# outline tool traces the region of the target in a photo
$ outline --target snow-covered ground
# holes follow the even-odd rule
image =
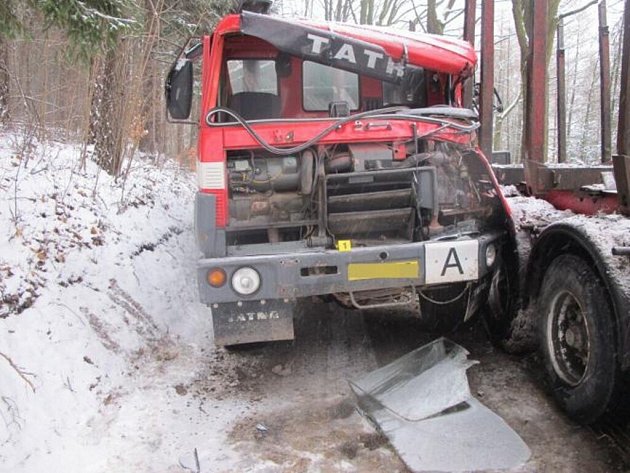
[[[270,346],[266,355],[230,353],[213,347],[210,311],[198,303],[194,264],[198,257],[192,225],[195,175],[169,162],[159,168],[147,158],[136,157],[126,182],[114,180],[88,159],[81,169],[81,146],[51,142],[25,146],[23,135],[0,135],[0,436],[0,472],[97,472],[370,471],[383,462],[387,471],[400,471],[401,463],[368,424],[353,410],[346,378],[365,373],[376,366],[359,317],[341,327],[341,334],[357,341],[342,350],[321,320],[331,307],[318,306],[325,312],[307,320],[317,325],[300,336],[306,345],[278,344]],[[324,329],[327,346],[320,345]]]
[[[23,135],[3,135],[0,143],[0,471],[83,471],[168,471],[171,467],[180,472],[179,456],[191,454],[201,436],[206,444],[221,436],[221,423],[243,408],[239,401],[216,401],[201,425],[194,422],[204,406],[193,404],[179,386],[206,369],[214,357],[209,310],[197,303],[194,263],[197,255],[192,233],[193,174],[168,161],[158,169],[148,158],[135,158],[126,182],[113,180],[88,158],[81,170],[81,147],[53,142],[25,144]],[[217,446],[214,460],[226,455]]]
[[[195,262],[198,257],[192,229],[193,175],[170,162],[158,167],[147,158],[135,158],[127,182],[116,182],[87,159],[85,169],[80,169],[80,146],[50,142],[25,146],[23,135],[0,135],[0,473],[142,472],[403,472],[408,470],[385,441],[355,410],[355,400],[346,383],[436,338],[423,330],[414,314],[352,312],[331,304],[302,304],[296,316],[296,341],[268,344],[244,353],[233,353],[213,347],[209,311],[197,303]],[[602,443],[590,431],[571,424],[558,412],[530,372],[529,362],[492,349],[481,330],[453,334],[481,363],[470,370],[471,388],[525,439],[534,455],[519,471],[621,471]],[[540,216],[540,225],[552,216],[541,202],[521,201],[523,212]],[[530,224],[524,213],[519,224]]]

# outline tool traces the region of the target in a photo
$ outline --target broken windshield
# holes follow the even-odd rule
[[[303,102],[304,110],[309,111],[327,111],[331,103],[336,102],[343,102],[347,103],[350,110],[357,110],[359,107],[359,82],[358,75],[353,73],[309,61],[303,61]]]

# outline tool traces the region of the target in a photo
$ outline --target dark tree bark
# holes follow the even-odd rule
[[[121,94],[119,92],[123,86],[120,81],[118,72],[122,61],[118,53],[118,48],[114,47],[108,50],[95,76],[95,89],[92,102],[91,117],[91,131],[94,141],[95,159],[98,165],[110,174],[116,176],[120,173],[123,150],[122,136],[123,132],[122,128],[123,108],[120,98]]]
[[[96,130],[98,126],[98,114],[99,110],[98,105],[101,99],[102,89],[101,81],[103,72],[102,58],[98,56],[96,57],[92,57],[90,63],[90,79],[89,83],[90,95],[90,111],[87,136],[87,144],[91,145],[95,144],[96,138]]]
[[[0,35],[0,125],[9,121],[9,103],[10,81],[10,77],[8,69],[8,44]]]

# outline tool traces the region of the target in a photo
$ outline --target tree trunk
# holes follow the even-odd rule
[[[438,18],[437,11],[437,7],[436,0],[427,0],[427,32],[431,34],[442,34],[444,26]]]
[[[573,59],[574,66],[572,83],[571,90],[571,96],[568,107],[569,111],[567,123],[567,129],[569,137],[570,138],[573,127],[573,112],[575,109],[575,102],[578,79],[579,72],[578,67],[580,63],[580,43],[579,38],[576,44],[575,51],[575,55]]]
[[[593,96],[593,91],[595,88],[598,69],[598,61],[596,61],[592,70],[591,79],[586,102],[586,109],[582,126],[582,133],[578,150],[581,153],[579,158],[583,161],[589,161],[589,156],[585,153],[585,149],[589,141],[589,137],[595,135],[594,131],[590,129],[591,127],[589,126],[592,122],[590,118],[592,108]]]
[[[9,104],[10,78],[8,68],[8,43],[0,35],[0,125],[9,121]]]
[[[374,24],[374,10],[375,6],[374,4],[374,0],[360,0],[360,16],[359,20],[361,24]]]
[[[523,112],[528,107],[527,100],[527,58],[529,55],[530,41],[528,35],[529,34],[527,26],[533,14],[533,2],[526,0],[512,0],[512,10],[516,33],[519,44],[521,59],[521,91]],[[553,48],[553,41],[558,19],[557,17],[560,0],[549,0],[547,8],[547,39],[546,64],[548,68]],[[548,84],[545,84],[544,92],[545,102],[545,114],[542,118],[544,125],[544,135],[545,142],[543,162],[547,162],[547,155],[546,151],[548,128],[547,112],[548,102]],[[524,158],[525,148],[524,144],[526,123],[523,119],[521,133],[521,162]]]
[[[160,147],[160,140],[158,110],[161,105],[156,78],[158,74],[158,68],[153,57],[155,46],[160,35],[160,25],[159,14],[154,9],[153,0],[145,0],[146,19],[145,24],[146,35],[143,61],[146,65],[145,69],[139,71],[143,76],[142,116],[144,121],[143,127],[146,133],[141,138],[139,144],[139,149],[152,154],[158,152]]]
[[[122,156],[122,104],[120,103],[118,90],[122,87],[117,74],[121,60],[118,56],[116,47],[112,47],[107,51],[101,67],[96,77],[96,86],[92,106],[92,118],[91,123],[95,149],[95,159],[98,165],[110,174],[116,176],[120,172]]]

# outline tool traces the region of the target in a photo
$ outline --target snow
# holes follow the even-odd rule
[[[630,300],[630,258],[612,255],[612,247],[630,246],[630,218],[619,214],[589,216],[577,215],[568,210],[562,211],[557,209],[547,201],[530,197],[520,196],[513,186],[506,186],[502,190],[510,207],[517,231],[534,229],[532,230],[539,231],[552,224],[558,222],[569,225],[581,230],[588,241],[592,242],[602,258],[609,276],[617,283],[622,293]],[[517,235],[517,244],[521,244],[523,235]]]
[[[548,202],[544,200],[531,197],[527,197],[514,194],[514,189],[504,190],[504,195],[506,195],[507,199],[517,231],[523,229],[539,228],[541,230],[546,226],[553,222],[573,215],[572,211],[560,211]]]
[[[183,388],[193,379],[211,381],[216,376],[207,370],[221,354],[212,347],[210,312],[198,303],[194,266],[198,256],[192,232],[192,207],[195,188],[194,174],[169,161],[159,168],[147,157],[135,157],[127,181],[114,179],[99,169],[88,157],[82,170],[79,146],[55,142],[24,143],[24,135],[0,134],[0,397],[0,472],[33,471],[184,471],[178,462],[203,444],[199,457],[202,465],[232,465],[229,448],[223,445],[225,426],[248,406],[237,398],[195,399]],[[232,366],[224,364],[228,374]]]
[[[331,471],[317,466],[334,464],[337,471],[371,471],[394,454],[386,448],[366,449],[350,462],[342,458],[321,459],[340,451],[335,441],[346,442],[372,430],[362,425],[358,414],[331,419],[329,412],[348,391],[344,379],[376,368],[376,355],[364,319],[338,313],[326,318],[327,307],[312,307],[295,347],[265,351],[265,356],[246,358],[214,348],[209,310],[198,303],[194,266],[198,257],[192,226],[195,175],[169,161],[159,166],[149,157],[135,157],[127,181],[116,181],[87,160],[81,169],[81,146],[56,142],[29,142],[24,135],[0,133],[0,472],[173,472],[196,471],[195,450],[202,472],[241,471],[285,471],[310,462],[313,471]],[[508,199],[519,226],[549,224],[559,215],[547,202],[516,196]],[[629,223],[614,216],[583,220],[584,225],[604,224],[616,244],[628,244]],[[628,271],[628,258],[610,257],[610,271]],[[269,428],[269,440],[259,441],[252,432],[261,421]],[[276,376],[273,365],[293,366],[292,376]],[[554,455],[565,452],[566,437]],[[325,322],[342,320],[334,330]],[[601,235],[602,248],[611,243]],[[412,339],[416,343],[416,332],[406,330]]]
[[[616,214],[610,215],[600,215],[593,217],[575,216],[564,221],[580,230],[596,248],[603,262],[609,281],[613,281],[629,303],[630,301],[630,258],[626,256],[616,256],[612,254],[612,247],[630,247],[630,218]]]

